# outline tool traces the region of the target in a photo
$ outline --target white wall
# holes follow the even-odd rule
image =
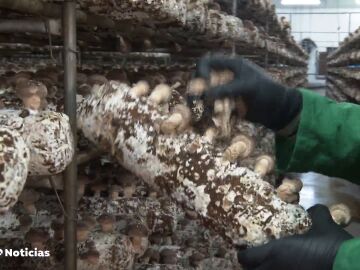
[[[319,52],[326,51],[326,47],[337,47],[339,42],[348,36],[349,32],[355,31],[360,25],[360,8],[298,8],[279,8],[278,6],[277,11],[279,17],[285,16],[291,24],[292,28],[292,34],[297,42],[305,38],[310,38],[317,44]]]

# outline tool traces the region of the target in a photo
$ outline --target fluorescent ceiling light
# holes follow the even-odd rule
[[[283,5],[319,5],[321,4],[321,0],[282,0],[281,3]],[[360,0],[356,0],[356,1],[360,3]]]

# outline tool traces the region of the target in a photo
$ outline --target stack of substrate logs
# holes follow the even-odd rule
[[[297,203],[301,185],[275,190],[276,183],[273,133],[263,127],[249,123],[238,118],[227,119],[225,111],[219,113],[221,119],[229,120],[232,132],[223,138],[216,130],[221,127],[208,122],[195,125],[188,122],[185,98],[195,61],[181,61],[189,55],[194,59],[207,51],[213,51],[218,48],[227,54],[234,43],[239,52],[244,52],[265,68],[277,80],[292,87],[305,84],[307,55],[292,40],[280,22],[274,19],[273,6],[266,1],[249,1],[249,8],[254,7],[265,16],[271,16],[269,32],[264,31],[262,22],[248,18],[241,19],[228,14],[222,3],[216,6],[216,1],[87,1],[79,1],[79,8],[84,11],[107,16],[120,24],[129,25],[130,29],[144,29],[141,33],[126,31],[120,36],[120,51],[126,54],[140,48],[145,51],[166,50],[179,59],[169,64],[146,63],[146,58],[132,63],[106,65],[102,62],[87,62],[85,57],[78,68],[77,89],[79,128],[78,156],[79,172],[79,200],[77,232],[79,269],[229,269],[240,269],[233,243],[244,247],[266,243],[269,239],[306,231],[310,224],[307,214]],[[50,251],[51,257],[18,259],[1,257],[1,264],[11,269],[59,269],[63,264],[63,232],[64,212],[62,206],[63,181],[60,173],[68,161],[63,161],[59,169],[33,174],[29,173],[24,188],[18,185],[11,190],[14,206],[6,211],[0,223],[3,233],[0,237],[2,246]],[[44,111],[62,113],[63,106],[62,66],[51,61],[17,58],[17,60],[2,59],[0,83],[0,101],[1,115],[12,128],[10,119],[26,118],[41,115]],[[46,94],[36,90],[35,99],[26,99],[30,88],[46,89]],[[63,157],[67,160],[72,152],[60,146],[64,151]],[[163,122],[175,126],[170,131],[164,127]],[[42,138],[47,138],[49,130],[45,129]],[[15,116],[9,114],[9,110],[20,112]],[[100,55],[97,51],[88,55]]]
[[[357,29],[355,32],[350,34],[340,45],[336,50],[329,54],[328,59],[327,92],[327,96],[338,101],[343,101],[355,103],[360,103],[360,80],[359,72],[360,64],[360,48],[359,44],[360,36],[360,29]]]

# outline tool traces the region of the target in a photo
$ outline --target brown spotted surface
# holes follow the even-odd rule
[[[159,109],[148,103],[146,97],[137,98],[132,96],[130,87],[113,81],[97,90],[97,94],[87,98],[80,105],[78,110],[79,126],[87,138],[113,153],[123,166],[146,181],[150,185],[171,195],[176,201],[197,212],[206,224],[215,228],[235,244],[256,245],[262,244],[271,239],[306,231],[310,224],[310,220],[305,210],[297,205],[291,205],[282,201],[276,196],[273,186],[261,179],[259,175],[244,167],[223,160],[220,153],[201,136],[191,131],[175,136],[163,135],[158,132],[158,123],[167,118]]]
[[[25,110],[21,111],[17,110],[2,110],[0,113],[0,124],[9,128],[9,129],[18,131],[23,138],[30,151],[29,172],[32,175],[50,175],[62,172],[70,162],[74,152],[73,141],[68,118],[65,114],[48,111],[41,111],[35,114],[32,114]]]
[[[25,184],[28,172],[28,165],[30,157],[29,149],[20,134],[16,130],[12,130],[5,127],[1,126],[0,131],[0,212],[5,212],[15,204]]]

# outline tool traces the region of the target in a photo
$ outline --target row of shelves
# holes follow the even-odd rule
[[[340,75],[341,76],[333,74],[327,76],[327,84],[331,86],[329,91],[336,92],[338,93],[337,97],[341,97],[341,99],[336,99],[339,101],[347,101],[355,103],[360,103],[360,82],[356,80],[350,79],[345,78]]]
[[[82,51],[100,51],[106,48],[108,52],[128,54],[145,53],[167,53],[181,57],[198,57],[210,51],[216,51],[230,54],[235,51],[240,55],[255,57],[264,65],[279,63],[296,66],[306,66],[307,55],[304,51],[290,36],[285,28],[276,16],[272,6],[266,1],[249,1],[244,5],[244,1],[238,1],[238,10],[243,6],[245,10],[239,10],[240,17],[236,17],[222,10],[223,3],[218,10],[214,5],[215,1],[201,0],[194,1],[180,0],[154,0],[138,1],[126,0],[102,1],[82,0],[78,2],[79,16],[78,43]],[[34,15],[40,11],[45,12],[45,17],[48,13],[51,19],[58,13],[47,11],[54,5],[53,1],[47,1],[33,0],[35,6],[41,2],[42,6],[35,10],[28,8],[28,13]],[[15,38],[8,35],[1,35],[0,40],[11,40],[26,43],[28,37],[18,33]],[[13,4],[10,8],[14,13],[10,19],[17,19],[16,12],[20,10],[22,1],[16,1],[17,5]],[[47,43],[43,45],[48,45],[48,35],[32,35]],[[53,46],[62,40],[58,37],[53,37]],[[264,27],[264,20],[268,22]]]
[[[330,97],[338,101],[344,101],[356,103],[360,103],[360,49],[359,45],[360,37],[360,27],[353,33],[349,34],[336,50],[329,54],[328,59],[327,94]]]

